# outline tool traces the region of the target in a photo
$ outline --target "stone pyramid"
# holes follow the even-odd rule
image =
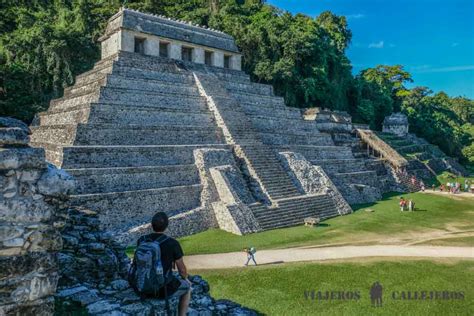
[[[110,21],[102,39],[102,59],[89,71],[78,76],[74,85],[66,89],[62,98],[51,101],[49,111],[39,114],[39,125],[32,127],[31,145],[45,148],[47,160],[65,169],[76,178],[78,189],[72,200],[74,204],[97,210],[103,226],[128,241],[147,228],[146,224],[156,211],[166,211],[171,217],[170,229],[173,235],[182,236],[217,227],[239,234],[301,224],[306,217],[327,218],[352,212],[348,203],[374,201],[382,194],[380,163],[358,154],[351,145],[356,141],[351,133],[352,125],[347,116],[321,111],[315,120],[306,120],[300,110],[286,107],[283,98],[275,96],[271,86],[251,82],[249,76],[240,70],[241,57],[231,36],[216,31],[122,8]]]

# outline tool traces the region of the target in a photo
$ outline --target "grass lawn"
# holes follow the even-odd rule
[[[217,299],[222,298],[230,299],[267,315],[439,315],[474,315],[474,287],[471,281],[474,279],[474,261],[451,261],[447,260],[437,261],[414,260],[389,261],[371,260],[354,262],[303,263],[278,266],[267,266],[209,271],[193,271],[203,276],[210,284],[212,296]],[[403,291],[451,291],[464,293],[464,300],[394,300],[391,295],[395,290],[398,299]],[[325,291],[359,291],[360,300],[313,300],[305,298],[305,291]],[[368,291],[375,281],[379,281],[383,287],[383,307],[372,307]]]
[[[417,244],[418,245],[425,245],[446,246],[465,246],[467,245],[474,246],[474,236],[467,236],[463,237],[455,237],[438,239],[432,240]]]
[[[474,204],[472,199],[419,193],[403,194],[404,198],[414,198],[418,212],[400,212],[398,205],[398,199],[401,194],[388,194],[382,200],[372,204],[354,206],[355,213],[349,215],[333,218],[326,221],[319,227],[311,228],[302,226],[268,231],[243,236],[239,236],[219,230],[212,230],[179,239],[186,255],[239,251],[248,246],[252,246],[258,249],[279,248],[309,245],[318,245],[338,243],[351,244],[357,243],[362,244],[389,243],[396,244],[405,243],[412,240],[427,238],[427,234],[434,232],[448,232],[454,230],[474,230]],[[472,245],[469,239],[467,245]],[[374,212],[367,212],[368,208]]]
[[[474,177],[460,177],[453,174],[449,172],[444,172],[438,175],[437,174],[436,180],[437,180],[439,184],[445,184],[449,182],[459,182],[461,185],[462,190],[464,190],[464,182],[467,178],[469,180],[471,184],[474,184]]]

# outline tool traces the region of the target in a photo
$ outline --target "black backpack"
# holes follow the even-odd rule
[[[155,241],[148,238],[140,242],[139,243],[135,251],[133,260],[128,273],[128,280],[130,285],[138,295],[142,297],[151,296],[156,296],[160,289],[165,286],[168,272],[164,271],[161,259],[161,251],[160,244],[167,240],[170,237],[164,235]]]

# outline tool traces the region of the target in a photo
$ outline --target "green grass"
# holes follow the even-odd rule
[[[418,212],[400,212],[398,206],[398,199],[401,194],[386,195],[382,200],[372,204],[354,206],[355,213],[326,220],[321,226],[312,228],[302,226],[268,231],[243,236],[239,236],[216,229],[179,239],[186,255],[240,251],[245,247],[252,246],[258,249],[281,248],[308,245],[320,245],[332,243],[397,243],[393,238],[399,238],[407,241],[419,234],[434,230],[446,230],[455,227],[462,230],[474,230],[474,204],[472,199],[450,198],[452,197],[430,194],[415,193],[402,195],[406,198],[411,198],[415,201]],[[366,212],[367,208],[374,212]]]
[[[266,315],[436,315],[474,315],[474,288],[471,282],[474,278],[474,261],[445,261],[433,262],[421,260],[417,261],[403,261],[398,262],[388,261],[345,262],[288,264],[281,266],[267,266],[209,271],[196,271],[210,283],[212,297],[230,299]],[[464,300],[393,300],[391,296],[393,291],[464,291]],[[305,291],[360,291],[360,300],[334,300],[330,301],[305,299]],[[379,281],[383,287],[383,307],[372,307],[369,297],[369,290],[374,281]]]
[[[447,246],[465,246],[467,245],[474,246],[474,236],[465,236],[463,237],[454,237],[438,239],[430,240],[422,243],[416,244],[419,245],[426,245]]]
[[[441,184],[445,184],[448,182],[459,182],[461,185],[462,190],[464,190],[464,182],[466,179],[470,180],[471,184],[474,184],[474,177],[460,177],[453,174],[449,172],[443,172],[436,177],[437,181]]]

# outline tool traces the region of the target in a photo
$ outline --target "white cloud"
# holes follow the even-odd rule
[[[432,66],[428,64],[423,64],[425,65],[413,66],[409,68],[413,71],[421,71],[426,70],[431,68]]]
[[[432,68],[431,66],[427,65],[422,65],[424,66],[413,67],[414,71],[420,73],[433,73],[452,72],[465,71],[474,70],[474,65],[468,65],[454,66],[446,67]]]
[[[359,14],[361,13],[357,14],[352,14],[346,15],[346,17],[348,20],[361,19],[367,17],[363,14]]]
[[[384,41],[380,41],[375,43],[370,43],[368,47],[369,48],[375,48],[380,49],[384,47]]]

